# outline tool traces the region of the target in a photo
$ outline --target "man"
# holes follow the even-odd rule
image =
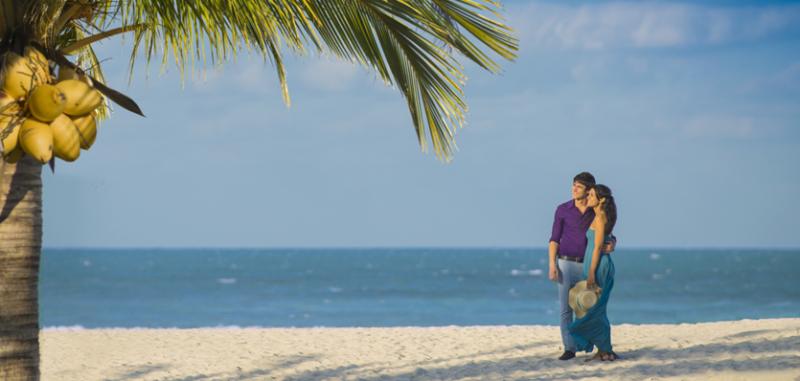
[[[568,303],[569,291],[576,283],[584,279],[583,274],[583,262],[587,244],[586,233],[596,214],[587,205],[588,190],[595,185],[595,177],[586,171],[574,176],[572,187],[572,199],[558,206],[556,210],[549,246],[549,279],[558,282],[558,292],[560,303],[560,327],[564,351],[558,360],[568,360],[575,357],[576,345],[568,330],[569,325],[573,322],[573,311]],[[612,252],[615,246],[613,242],[606,242],[604,252]]]

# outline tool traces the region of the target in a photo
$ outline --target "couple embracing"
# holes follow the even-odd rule
[[[617,218],[614,198],[608,186],[595,183],[595,177],[586,171],[574,176],[572,188],[572,199],[558,206],[555,215],[549,246],[549,278],[558,283],[558,292],[560,303],[560,326],[564,350],[559,360],[568,360],[574,358],[577,351],[591,352],[596,345],[599,351],[591,358],[605,361],[612,361],[618,358],[611,345],[610,326],[605,309],[614,284],[614,264],[609,255],[614,249],[616,241],[612,233]]]

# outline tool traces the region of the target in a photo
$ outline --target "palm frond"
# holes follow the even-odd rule
[[[77,51],[77,65],[98,82],[105,84],[106,82],[101,63],[91,45],[88,45]],[[105,99],[102,106],[98,108],[96,117],[98,123],[110,116],[110,103]],[[82,30],[76,30],[77,41],[87,38]]]
[[[386,81],[397,86],[406,99],[421,147],[426,150],[426,129],[437,156],[449,160],[455,147],[455,130],[463,124],[467,107],[463,99],[462,87],[466,79],[462,67],[454,58],[450,50],[453,48],[485,69],[495,72],[499,71],[499,66],[473,43],[474,38],[504,58],[513,59],[517,44],[511,30],[499,22],[482,15],[482,11],[493,11],[490,7],[494,2],[443,0],[391,1],[369,0],[333,2],[320,0],[311,2],[311,9],[322,21],[306,33],[312,35],[317,32],[327,48],[341,57],[359,62],[374,69]]]
[[[193,1],[161,0],[41,0],[27,8],[27,22],[49,37],[45,45],[64,51],[75,50],[85,68],[95,70],[93,77],[103,78],[91,43],[115,34],[129,32],[133,37],[133,47],[130,59],[130,79],[137,59],[142,58],[148,63],[159,57],[163,67],[173,60],[185,79],[185,70],[196,65],[218,64],[240,54],[243,50],[254,51],[275,66],[285,103],[290,104],[282,48],[301,54],[310,49],[321,54],[331,53],[344,60],[360,64],[374,70],[387,84],[395,86],[405,98],[420,145],[425,151],[429,142],[440,159],[449,159],[455,147],[455,132],[464,122],[467,109],[462,88],[466,80],[463,67],[456,59],[455,52],[491,72],[500,72],[500,66],[490,55],[490,51],[503,59],[514,60],[518,43],[511,29],[502,22],[499,2],[492,0],[215,0]],[[5,5],[12,0],[0,0]]]
[[[406,100],[421,148],[426,151],[429,138],[438,157],[449,160],[455,147],[455,132],[464,122],[467,106],[463,99],[464,69],[453,57],[453,49],[486,70],[497,73],[501,67],[485,52],[485,48],[505,59],[514,59],[518,44],[512,30],[500,20],[499,3],[493,0],[338,0],[218,0],[196,1],[134,0],[116,2],[118,8],[108,12],[121,15],[118,27],[145,25],[134,32],[134,51],[131,57],[131,72],[140,49],[147,63],[159,55],[163,66],[171,54],[182,73],[197,61],[216,63],[235,56],[243,49],[254,50],[275,65],[285,101],[290,102],[281,48],[285,46],[298,53],[304,53],[308,46],[320,53],[330,52],[344,60],[355,62],[373,69],[383,80],[399,89]]]
[[[168,63],[167,59],[171,54],[183,76],[187,67],[193,67],[196,60],[201,60],[203,65],[217,63],[237,55],[243,47],[257,51],[276,65],[286,101],[289,101],[281,53],[281,42],[302,52],[303,45],[295,24],[304,17],[293,13],[293,2],[283,1],[177,1],[137,0],[118,3],[120,7],[114,11],[120,15],[122,28],[134,25],[144,26],[134,31],[134,50],[131,57],[131,75],[136,58],[141,49],[146,61],[150,62],[156,56],[161,56],[163,66]],[[111,24],[117,20],[107,20]]]

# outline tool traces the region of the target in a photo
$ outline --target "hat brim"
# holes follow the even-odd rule
[[[575,313],[578,318],[584,317],[590,308],[591,309],[596,304],[599,296],[600,290],[599,288],[595,289],[589,289],[586,281],[582,280],[574,285],[569,291],[568,304]],[[592,298],[593,302],[588,305],[579,302],[580,293],[589,292],[595,294],[596,298]]]

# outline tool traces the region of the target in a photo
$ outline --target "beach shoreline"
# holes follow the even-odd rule
[[[42,379],[47,380],[284,380],[541,380],[580,379],[657,380],[668,379],[713,380],[800,380],[800,319],[790,318],[689,324],[615,325],[612,329],[615,349],[624,359],[613,363],[583,361],[591,356],[582,352],[575,360],[564,362],[554,359],[561,351],[558,326],[477,326],[357,328],[223,328],[177,329],[45,329],[40,332]]]

